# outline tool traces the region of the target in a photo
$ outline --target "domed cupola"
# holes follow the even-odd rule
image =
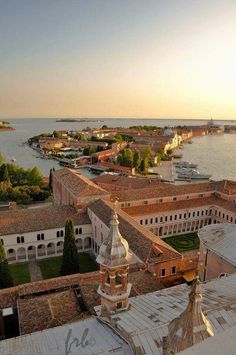
[[[115,267],[128,264],[127,259],[129,247],[128,243],[122,236],[118,228],[119,224],[117,213],[113,211],[111,220],[110,221],[110,228],[109,232],[108,237],[103,243],[100,248],[99,254],[97,258],[97,262],[101,265],[105,265],[111,267]]]
[[[101,297],[101,315],[105,316],[109,316],[109,314],[128,309],[129,304],[128,299],[131,289],[131,285],[128,281],[128,268],[129,270],[128,254],[129,246],[127,241],[122,236],[119,230],[119,223],[117,213],[113,210],[110,222],[110,227],[107,239],[102,244],[99,251],[99,254],[96,260],[100,265],[100,284],[98,289],[98,293]]]

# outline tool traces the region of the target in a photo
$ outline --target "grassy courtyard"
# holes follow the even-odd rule
[[[62,257],[58,257],[47,259],[45,259],[38,261],[39,266],[41,270],[43,278],[46,279],[60,276],[60,269]],[[98,270],[98,267],[94,259],[87,253],[79,253],[79,255],[80,273],[83,273],[90,272]]]
[[[175,249],[179,252],[184,252],[194,250],[199,248],[199,239],[197,235],[197,233],[188,233],[190,234],[179,235],[163,238],[164,241]]]
[[[13,279],[14,283],[14,285],[17,285],[25,283],[30,282],[30,276],[27,263],[23,263],[25,264],[21,264],[9,265],[9,269]]]

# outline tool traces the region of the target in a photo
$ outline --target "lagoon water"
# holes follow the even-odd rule
[[[0,132],[0,151],[4,156],[6,160],[16,159],[17,164],[26,168],[36,166],[41,170],[44,175],[48,175],[50,168],[54,167],[58,169],[59,165],[53,160],[47,160],[38,158],[38,154],[24,143],[32,136],[45,132],[53,132],[53,130],[80,130],[88,126],[99,128],[104,124],[113,127],[119,126],[128,127],[134,125],[144,124],[149,125],[155,125],[161,127],[183,125],[197,125],[206,124],[205,120],[184,120],[136,119],[118,119],[112,119],[96,122],[58,122],[54,119],[16,119],[14,120],[9,120],[10,124],[16,129],[14,131],[4,132]],[[193,139],[193,144],[186,144],[181,151],[183,155],[183,160],[191,161],[198,164],[198,168],[200,172],[212,174],[212,179],[218,180],[221,179],[231,179],[236,180],[236,134],[226,134],[222,135],[201,137]],[[236,124],[229,121],[216,121],[220,124]]]

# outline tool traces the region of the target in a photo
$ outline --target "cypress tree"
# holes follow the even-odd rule
[[[74,226],[72,221],[71,220],[67,220],[65,224],[65,232],[64,245],[62,261],[60,272],[61,276],[77,273],[79,272],[79,262],[77,248],[75,242]]]
[[[50,168],[49,182],[49,188],[51,192],[53,188],[53,182],[52,181],[53,177],[52,179],[52,174],[53,170],[51,169]]]
[[[1,289],[13,286],[13,281],[9,270],[8,263],[3,245],[1,241],[0,242],[0,289]]]

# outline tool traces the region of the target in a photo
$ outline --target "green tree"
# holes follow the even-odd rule
[[[135,169],[139,168],[141,162],[140,157],[139,151],[135,151],[134,155],[133,156],[133,167],[137,168]]]
[[[52,191],[53,187],[53,171],[54,170],[50,169],[49,180],[49,190]]]
[[[127,149],[125,149],[122,151],[123,163],[122,165],[129,167],[132,167],[133,163],[133,151],[129,148]]]
[[[71,220],[67,220],[65,224],[65,234],[64,245],[62,261],[60,272],[61,276],[77,273],[79,272],[79,262],[77,248],[75,243],[74,226],[72,221]]]
[[[32,168],[34,169],[29,169],[28,174],[28,184],[31,185],[37,185],[42,186],[43,184],[43,176],[37,167]]]
[[[10,181],[9,176],[9,174],[8,169],[6,164],[4,164],[3,167],[1,180],[4,181]]]
[[[148,165],[148,160],[149,159],[145,158],[141,160],[140,169],[141,172],[145,174],[147,173]]]
[[[4,162],[4,158],[2,154],[0,152],[0,164],[1,166]]]
[[[85,147],[83,151],[83,155],[88,156],[96,152],[97,151],[96,146],[89,146]]]
[[[76,140],[81,141],[85,141],[85,137],[83,133],[77,132],[74,137]]]
[[[54,130],[53,133],[53,137],[55,138],[59,138],[60,137],[60,133],[58,131]]]
[[[151,148],[149,147],[147,147],[143,149],[142,152],[142,158],[145,159],[145,158],[150,159],[151,156],[153,152]]]
[[[13,286],[13,280],[10,273],[6,256],[4,248],[1,241],[0,242],[0,289],[1,289]]]

